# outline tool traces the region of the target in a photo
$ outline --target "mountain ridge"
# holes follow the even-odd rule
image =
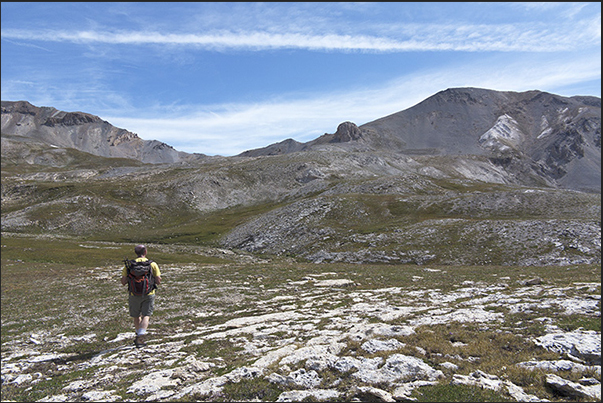
[[[584,96],[564,97],[536,90],[523,92],[504,92],[472,88],[454,88],[439,92],[410,108],[358,126],[351,122],[341,123],[334,134],[326,134],[303,144],[290,139],[261,148],[244,152],[241,156],[272,155],[328,148],[334,145],[357,151],[372,151],[384,149],[410,155],[461,155],[465,154],[486,156],[505,168],[521,162],[521,166],[514,169],[518,172],[528,170],[541,177],[554,186],[576,189],[600,189],[600,157],[601,141],[600,98]]]
[[[455,89],[430,98],[413,109],[359,127],[351,122],[340,123],[337,131],[305,144],[292,140],[257,155],[184,159],[178,162],[144,163],[137,159],[98,156],[9,133],[2,132],[2,232],[51,236],[67,236],[108,241],[205,245],[256,254],[291,256],[312,262],[498,265],[595,264],[600,262],[600,107],[584,104],[583,100],[538,93],[523,94],[524,100],[512,108],[492,110],[486,104],[512,96],[480,90],[476,95]],[[430,124],[427,106],[445,105],[436,111],[446,119],[433,119],[434,125],[456,129],[459,136],[442,139],[419,138],[420,127],[407,137],[404,150],[390,146],[401,141],[396,132],[384,131],[383,126],[414,114]],[[73,133],[65,124],[94,125],[87,116],[57,116],[56,127],[62,127],[69,136]],[[442,154],[437,148],[457,141],[480,152]],[[482,122],[471,130],[462,131],[462,116],[482,116]],[[470,103],[448,105],[450,96]],[[27,116],[19,116],[20,122],[31,122]],[[590,104],[599,105],[596,99],[586,98]]]
[[[235,157],[255,157],[334,149],[358,152],[392,152],[407,155],[471,155],[484,156],[512,174],[524,177],[528,184],[537,177],[550,186],[577,190],[600,191],[601,183],[600,167],[601,137],[600,98],[587,96],[565,97],[537,90],[521,92],[499,91],[467,87],[446,89],[409,108],[358,126],[350,121],[342,122],[334,133],[327,133],[305,143],[289,139],[260,148],[243,152]],[[175,150],[171,145],[154,140],[143,140],[136,134],[116,127],[96,116],[81,112],[65,112],[49,107],[37,107],[25,101],[2,101],[2,122],[3,148],[10,149],[13,139],[6,135],[41,141],[55,147],[69,147],[103,157],[129,158],[148,163],[185,163],[211,158],[203,154],[191,154]]]
[[[67,112],[58,110],[52,107],[37,107],[26,101],[2,101],[2,134],[23,137],[38,141],[56,147],[72,148],[99,156],[111,158],[127,158],[150,163],[171,163],[204,158],[204,154],[191,154],[175,150],[171,145],[155,140],[143,140],[135,133],[114,126],[97,116],[82,112]]]

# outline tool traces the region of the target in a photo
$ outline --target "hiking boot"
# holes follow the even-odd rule
[[[137,335],[134,341],[135,346],[138,348],[144,347],[146,346],[145,339],[144,335]]]

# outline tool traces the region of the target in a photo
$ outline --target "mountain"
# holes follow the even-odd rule
[[[282,154],[301,151],[340,148],[359,151],[389,150],[408,155],[467,155],[486,156],[497,165],[525,179],[538,177],[550,185],[568,189],[601,191],[601,98],[583,96],[565,97],[539,91],[515,92],[504,92],[473,88],[455,88],[439,92],[411,108],[359,126],[349,122],[342,123],[334,134],[326,134],[307,143],[298,143],[291,139],[263,148],[243,152],[241,156],[256,156]]]
[[[442,91],[411,108],[360,126],[344,121],[333,134],[326,134],[306,143],[289,140],[231,157],[210,157],[176,152],[169,146],[153,148],[139,137],[90,115],[34,107],[26,103],[2,103],[2,233],[24,236],[68,236],[106,241],[204,245],[262,255],[284,255],[313,262],[402,263],[453,265],[563,265],[600,263],[600,99],[592,97],[564,97],[537,91],[518,93],[462,88]]]
[[[3,159],[5,155],[5,146],[7,152],[14,147],[18,147],[20,143],[33,141],[49,145],[55,148],[71,148],[98,156],[114,158],[127,158],[154,164],[159,163],[173,163],[204,157],[200,155],[193,155],[178,151],[167,144],[154,140],[143,140],[134,133],[116,127],[94,115],[80,112],[65,112],[49,107],[37,107],[25,101],[11,102],[2,100],[1,107],[2,116],[1,120]]]
[[[475,156],[486,157],[495,165],[525,184],[538,184],[569,189],[601,192],[601,98],[581,96],[566,97],[539,91],[505,92],[474,88],[452,88],[437,93],[411,108],[359,126],[351,122],[343,122],[333,134],[326,134],[304,144],[290,139],[258,149],[242,152],[239,157],[252,157],[287,154],[306,151],[337,150],[361,152],[385,152],[416,156],[424,155],[441,156]],[[18,146],[22,149],[24,141],[37,141],[54,147],[71,148],[98,156],[132,159],[147,163],[176,163],[205,159],[204,154],[190,154],[178,151],[163,142],[143,140],[133,133],[115,127],[96,116],[80,112],[64,112],[48,107],[36,107],[24,101],[14,102],[2,101],[2,113],[3,157],[8,157],[8,151]]]

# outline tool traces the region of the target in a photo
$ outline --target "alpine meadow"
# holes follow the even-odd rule
[[[361,125],[346,120],[330,132],[304,143],[289,139],[228,157],[181,152],[164,142],[148,140],[89,113],[64,111],[23,101],[2,101],[2,234],[1,275],[2,401],[22,402],[131,401],[363,401],[480,402],[525,401],[584,402],[601,401],[601,100],[591,96],[566,97],[541,91],[512,92],[473,88],[448,88],[407,109]],[[142,242],[163,273],[145,347],[136,349],[125,289],[120,283],[123,263]]]

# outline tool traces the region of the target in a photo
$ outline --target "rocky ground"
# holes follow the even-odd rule
[[[315,265],[301,266],[293,262],[277,264],[258,261],[249,264],[163,265],[164,285],[158,292],[156,312],[151,322],[148,346],[137,350],[132,343],[134,334],[126,317],[124,289],[119,286],[119,267],[101,267],[45,284],[61,302],[47,306],[43,319],[23,307],[9,306],[3,295],[2,306],[23,313],[2,319],[2,401],[11,401],[287,401],[419,401],[438,385],[473,387],[493,393],[506,401],[601,401],[601,333],[578,325],[600,321],[600,269],[569,266],[549,269],[434,267],[419,266]],[[101,286],[103,296],[78,291],[75,297],[62,294],[58,289],[93,284]],[[597,282],[580,280],[599,277]]]

